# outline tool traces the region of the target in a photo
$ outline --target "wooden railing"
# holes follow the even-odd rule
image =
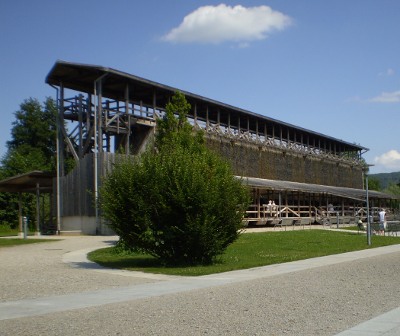
[[[266,225],[274,219],[281,219],[285,218],[294,219],[302,219],[307,218],[313,223],[325,225],[346,225],[355,224],[360,220],[366,223],[367,219],[367,212],[366,207],[342,206],[338,207],[324,206],[319,207],[306,205],[302,206],[296,205],[283,205],[285,206],[274,205],[270,206],[266,204],[261,205],[251,204],[246,212],[244,219],[248,224],[259,225]],[[370,207],[370,218],[371,222],[379,222],[378,214],[381,208],[375,207]],[[400,219],[399,214],[389,212],[387,216],[388,220],[396,220]]]

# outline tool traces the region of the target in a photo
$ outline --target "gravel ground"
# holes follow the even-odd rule
[[[0,321],[0,335],[97,335],[300,335],[333,335],[399,306],[400,294],[395,284],[400,274],[399,256],[400,252],[369,258],[259,279],[187,292],[125,302],[40,316]],[[28,275],[22,271],[14,273],[14,277],[27,276],[27,280],[23,281],[16,278],[18,284],[9,284],[13,277],[8,275],[5,283],[3,268],[3,250],[1,255],[2,274],[0,278],[2,298],[4,291],[20,291],[20,284],[28,284],[31,275],[37,283],[36,290],[38,292],[39,282],[52,276],[57,279],[56,287],[49,282],[44,286],[57,293],[57,287],[62,287],[65,292],[75,292],[98,288],[110,288],[123,285],[141,283],[147,279],[123,277],[74,268],[59,264],[60,256],[73,246],[66,242],[52,246],[57,249],[65,244],[64,250],[51,250],[58,257],[47,260],[58,259],[46,267],[44,262],[34,262],[36,258],[32,255],[32,266]],[[14,294],[14,297],[32,297],[28,290],[24,289],[22,294]],[[50,243],[42,249],[49,252],[52,245]],[[41,276],[36,275],[39,264]],[[45,268],[57,268],[53,272]],[[41,288],[40,293],[46,292]]]
[[[50,242],[10,247],[0,249],[0,302],[22,299],[81,292],[143,283],[152,281],[144,278],[105,274],[82,268],[74,268],[62,262],[62,256],[69,252],[84,249],[105,247],[115,243],[118,237],[90,236],[80,236],[76,237],[61,237],[62,241],[54,241],[54,237],[47,237]]]

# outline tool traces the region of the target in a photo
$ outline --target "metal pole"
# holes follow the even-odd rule
[[[337,229],[339,229],[339,212],[336,212],[337,222]]]
[[[100,134],[101,136],[101,130],[98,128],[101,127],[101,107],[102,101],[101,103],[102,95],[102,79],[108,74],[104,74],[94,81],[94,142],[94,182],[95,212],[96,234],[97,234],[100,227],[99,220],[98,195],[98,160],[99,146],[102,146],[101,139]],[[99,85],[99,88],[96,87]],[[99,120],[96,119],[99,118]]]
[[[36,235],[40,235],[40,188],[39,183],[36,183]]]
[[[24,216],[23,219],[23,235],[24,239],[27,239],[28,233],[28,221],[26,216]]]
[[[371,243],[371,227],[369,211],[369,199],[368,180],[368,175],[367,173],[365,177],[366,191],[366,199],[367,217],[367,243],[370,247]]]
[[[97,88],[97,81],[96,79],[94,86],[94,140],[94,194],[95,200],[94,198],[95,210],[95,220],[96,230],[97,232],[98,224],[98,161],[97,163],[98,157],[98,151],[97,124],[97,110],[99,102],[98,103]]]
[[[61,140],[62,142],[60,126],[61,122],[60,120],[61,108],[61,104],[63,104],[63,97],[64,99],[63,90],[63,85],[61,82],[60,87],[61,93],[59,98],[59,91],[57,87],[52,86],[56,91],[57,116],[56,121],[56,212],[57,232],[59,236],[61,229],[61,193],[60,189],[61,183],[60,181],[61,177],[61,162],[60,158],[62,149]]]

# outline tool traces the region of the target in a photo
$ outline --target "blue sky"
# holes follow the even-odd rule
[[[33,96],[43,102],[46,96],[55,97],[55,91],[43,81],[57,59],[110,67],[197,94],[366,147],[370,149],[363,157],[372,165],[371,173],[400,171],[400,143],[399,139],[400,111],[400,0],[303,0],[239,1],[149,0],[145,1],[127,0],[67,0],[1,0],[0,6],[0,93],[2,120],[0,127],[0,156],[5,154],[15,113],[23,100]]]

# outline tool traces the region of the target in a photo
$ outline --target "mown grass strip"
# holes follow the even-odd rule
[[[6,225],[0,225],[0,237],[15,236],[19,235],[18,234],[18,229],[13,229]]]
[[[182,267],[167,267],[159,263],[157,259],[149,255],[122,252],[114,247],[94,251],[89,254],[89,259],[106,267],[153,273],[188,276],[196,276],[242,269],[287,262],[371,248],[367,245],[366,236],[343,232],[337,232],[325,230],[298,230],[300,231],[280,232],[250,233],[242,234],[236,242],[229,246],[224,255],[213,265]],[[400,243],[400,239],[395,237],[372,236],[372,247],[386,246]]]
[[[38,238],[33,239],[29,239],[11,238],[3,238],[1,239],[0,240],[0,248],[5,247],[7,247],[19,245],[33,244],[36,243],[49,242],[58,241],[54,239],[48,240],[50,239],[36,239]]]

